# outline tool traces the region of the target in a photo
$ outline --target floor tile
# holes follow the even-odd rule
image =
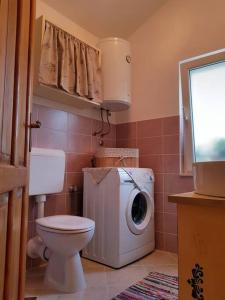
[[[111,299],[119,294],[128,288],[128,286],[126,285],[118,285],[116,286],[109,286],[108,290],[108,294],[109,296],[108,300]]]
[[[176,254],[164,251],[156,250],[158,251],[155,251],[151,254],[137,261],[132,264],[134,266],[138,266],[155,265],[166,265],[170,264],[173,265],[173,264],[177,265],[178,262]]]
[[[107,274],[107,284],[110,286],[115,286],[119,284],[117,283],[122,284],[127,286],[127,287],[146,276],[148,273],[148,272],[144,266],[136,266],[138,267],[132,266],[128,266],[118,270],[115,270],[109,271],[105,274]]]

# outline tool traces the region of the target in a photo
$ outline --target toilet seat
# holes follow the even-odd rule
[[[77,216],[65,215],[55,215],[57,216],[52,216],[40,218],[36,220],[36,222],[37,226],[41,229],[49,232],[62,233],[80,233],[89,231],[94,229],[95,225],[94,221],[87,218]]]

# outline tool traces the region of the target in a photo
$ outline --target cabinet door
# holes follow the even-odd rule
[[[29,135],[29,127],[30,103],[32,94],[31,90],[32,48],[32,43],[35,1],[31,0],[0,0],[0,99],[0,195],[5,194],[0,205],[0,299],[9,300],[23,299],[25,276],[26,243],[28,216],[28,179],[29,159],[28,155]]]
[[[178,250],[179,258],[179,300],[202,299],[225,299],[224,279],[225,277],[225,261],[224,257],[225,249],[225,206],[190,205],[182,204],[178,204],[178,230],[179,246]]]

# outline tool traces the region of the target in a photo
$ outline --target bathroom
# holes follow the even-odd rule
[[[225,0],[144,0],[140,1],[134,0],[93,0],[61,1],[57,0],[15,1],[3,0],[0,4],[1,43],[0,58],[1,128],[0,199],[1,256],[0,265],[0,299],[8,300],[25,299],[47,300],[74,299],[138,299],[204,299],[225,299],[225,293],[218,287],[224,284],[223,255],[225,250],[224,221],[224,164],[220,161],[225,159],[223,143],[220,157],[196,150],[195,138],[200,135],[202,141],[224,135],[223,106],[221,101],[214,111],[211,105],[199,109],[204,113],[194,118],[194,89],[200,67],[219,65],[223,75],[225,21],[224,16]],[[114,37],[129,49],[125,63],[129,68],[124,71],[125,76],[131,78],[131,84],[126,87],[130,96],[121,104],[115,101],[108,107],[86,98],[72,96],[61,89],[56,92],[44,84],[38,85],[41,54],[41,41],[46,21],[55,26],[56,30],[62,30],[96,51],[100,58],[97,64],[104,68],[104,45],[100,45],[104,39]],[[40,238],[44,225],[35,221],[44,217],[69,215],[76,217],[75,227],[87,219],[86,225],[91,232],[86,245],[82,247],[79,258],[79,267],[70,268],[68,283],[72,288],[53,286],[45,281],[51,253]],[[145,230],[139,223],[134,227],[130,221],[123,229],[122,217],[112,219],[122,213],[123,205],[119,206],[116,192],[120,181],[127,183],[121,186],[121,196],[132,181],[132,188],[141,189],[139,180],[142,174],[135,171],[136,166],[149,178],[142,193],[148,200],[146,205],[142,197],[138,198],[141,211],[148,207],[151,214]],[[48,188],[50,181],[46,181],[45,176],[51,169],[51,178],[61,181],[52,192],[30,194],[28,184],[32,175],[33,160],[39,153],[46,155],[44,163],[37,161],[37,169],[46,168],[39,178],[34,178],[34,188],[41,182]],[[100,165],[109,168],[94,176],[100,160],[96,153],[105,153],[103,149],[120,153],[115,160],[118,167],[111,169],[112,165]],[[119,257],[116,264],[106,257],[98,258],[98,251],[109,251],[113,256],[117,251],[116,245],[125,249],[130,258]],[[96,188],[103,185],[107,180],[107,190],[101,190],[108,200],[103,209],[88,204],[88,198],[95,202],[100,198]],[[218,79],[208,81],[207,95],[216,89],[224,93]],[[121,81],[120,73],[110,79],[110,92],[115,93]],[[57,175],[56,160],[49,168],[53,153],[61,166],[61,180]],[[121,222],[122,234],[117,242],[116,226]],[[133,257],[130,249],[133,240],[137,250]],[[102,226],[91,210],[99,212]],[[163,279],[171,284],[169,289],[162,284]],[[98,92],[99,82],[97,77],[94,93]],[[118,112],[118,104],[126,106],[124,110]],[[54,273],[61,274],[61,269],[53,267]],[[133,157],[128,164],[125,153]],[[139,291],[138,281],[146,290]],[[49,233],[57,233],[57,228],[51,229]],[[114,214],[114,209],[117,205],[121,208]],[[72,229],[68,218],[69,225],[64,230]],[[148,249],[144,241],[150,241]],[[100,181],[95,185],[93,178]],[[92,189],[86,186],[93,183]],[[210,145],[209,152],[214,148]],[[150,287],[146,288],[148,280]]]

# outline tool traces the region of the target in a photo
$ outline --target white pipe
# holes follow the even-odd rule
[[[36,195],[35,198],[38,208],[37,218],[43,218],[44,216],[44,208],[46,200],[46,195]]]
[[[32,258],[36,258],[40,257],[45,261],[47,261],[50,255],[50,250],[46,247],[41,238],[37,235],[29,240],[27,246],[27,255]],[[44,208],[46,200],[46,195],[36,195],[35,198],[37,205],[38,214],[37,212],[37,218],[43,218],[44,216]]]
[[[32,258],[36,258],[41,257],[43,261],[48,261],[49,258],[51,253],[50,252],[50,251],[45,245],[42,240],[39,236],[35,236],[35,237],[29,240],[27,246],[27,255]]]
[[[40,202],[39,204],[38,202],[38,207],[37,218],[41,218],[44,217],[44,202]]]

